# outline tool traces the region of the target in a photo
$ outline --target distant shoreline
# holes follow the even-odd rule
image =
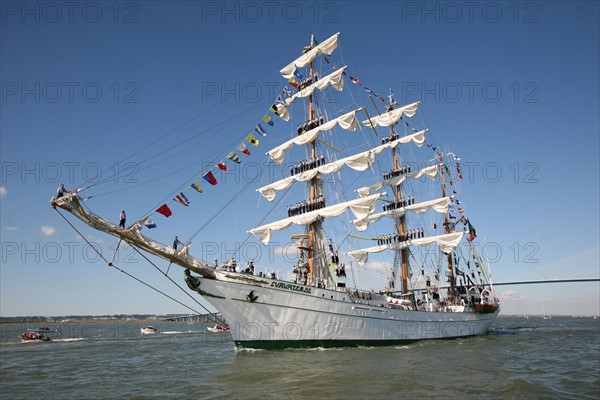
[[[74,323],[100,323],[104,322],[115,323],[140,322],[173,322],[182,321],[205,322],[214,322],[214,314],[191,315],[185,314],[169,314],[165,315],[147,314],[120,315],[101,315],[95,316],[91,315],[73,316],[75,315],[63,316],[27,316],[5,317],[0,317],[0,324],[18,323],[46,325],[51,324]]]

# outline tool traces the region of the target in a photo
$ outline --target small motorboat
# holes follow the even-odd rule
[[[215,326],[211,327],[207,327],[207,330],[214,333],[221,332],[225,332],[230,331],[230,328],[226,325],[216,324]]]
[[[38,332],[34,333],[30,331],[31,332],[25,332],[21,334],[20,339],[22,343],[46,342],[51,341],[51,339]]]
[[[140,329],[140,333],[143,335],[153,334],[157,334],[160,333],[158,329],[156,327],[152,326],[145,326]]]

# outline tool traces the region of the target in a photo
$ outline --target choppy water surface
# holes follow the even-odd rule
[[[207,324],[190,324],[183,322],[154,323],[163,332],[158,335],[139,335],[140,323],[60,323],[61,331],[53,341],[45,343],[20,343],[18,336],[26,327],[21,324],[0,325],[0,396],[4,399],[49,398],[225,398],[325,398],[344,399],[365,398],[392,399],[408,397],[481,398],[562,398],[596,399],[600,397],[600,319],[561,317],[545,320],[538,318],[499,317],[490,335],[465,339],[418,342],[396,347],[261,351],[236,351],[229,334],[206,332]]]

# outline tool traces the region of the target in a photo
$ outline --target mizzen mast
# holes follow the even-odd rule
[[[452,256],[452,252],[448,252],[447,257],[447,270],[446,275],[448,278],[450,286],[450,293],[449,297],[452,303],[452,304],[456,304],[455,277]],[[443,163],[443,155],[440,151],[437,156],[439,159],[440,166],[441,184],[442,196],[446,198],[446,189],[445,178],[446,172],[445,167]],[[452,233],[451,224],[449,218],[449,214],[447,211],[444,215],[444,225],[446,234]]]

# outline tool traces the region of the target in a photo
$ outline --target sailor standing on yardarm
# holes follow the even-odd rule
[[[120,217],[119,228],[124,229],[125,229],[126,217],[125,211],[124,210],[120,213]]]
[[[63,197],[64,195],[67,191],[64,186],[64,184],[61,184],[57,190],[57,198]]]

